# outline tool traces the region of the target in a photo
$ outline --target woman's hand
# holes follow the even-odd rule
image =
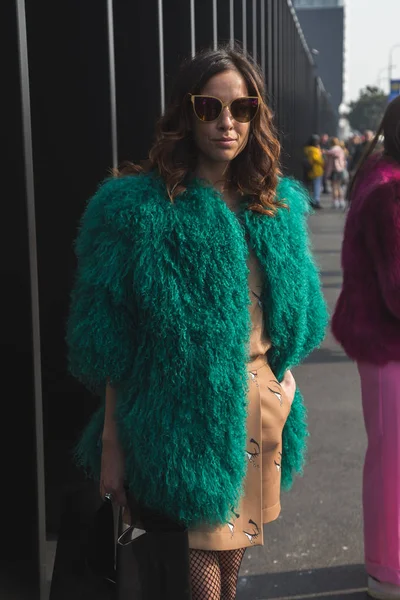
[[[122,448],[117,438],[107,439],[103,439],[102,448],[100,487],[100,492],[102,499],[107,493],[112,494],[113,502],[120,506],[127,506],[127,500],[124,487],[124,457]]]
[[[284,377],[281,383],[282,388],[291,405],[293,401],[296,389],[296,382],[291,370],[286,370]]]

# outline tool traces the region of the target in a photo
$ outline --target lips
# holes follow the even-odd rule
[[[214,140],[214,143],[220,147],[225,148],[229,148],[234,145],[237,140],[233,138],[222,138]]]

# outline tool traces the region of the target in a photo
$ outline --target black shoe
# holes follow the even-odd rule
[[[322,204],[317,203],[317,204],[315,203],[311,205],[313,206],[312,207],[317,210],[324,208],[320,205]]]

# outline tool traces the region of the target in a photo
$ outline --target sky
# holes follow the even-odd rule
[[[393,78],[400,79],[400,0],[346,0],[346,33],[345,68],[345,102],[357,99],[360,89],[368,85],[378,85],[378,79],[381,87],[388,93],[388,68],[390,48],[398,44],[399,47],[393,50],[393,62],[396,66],[393,70]]]

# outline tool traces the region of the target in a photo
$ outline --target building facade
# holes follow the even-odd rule
[[[295,0],[294,4],[300,23],[308,44],[314,56],[318,74],[321,78],[334,108],[337,112],[343,100],[344,65],[345,53],[344,49],[345,35],[345,11],[344,0]]]

